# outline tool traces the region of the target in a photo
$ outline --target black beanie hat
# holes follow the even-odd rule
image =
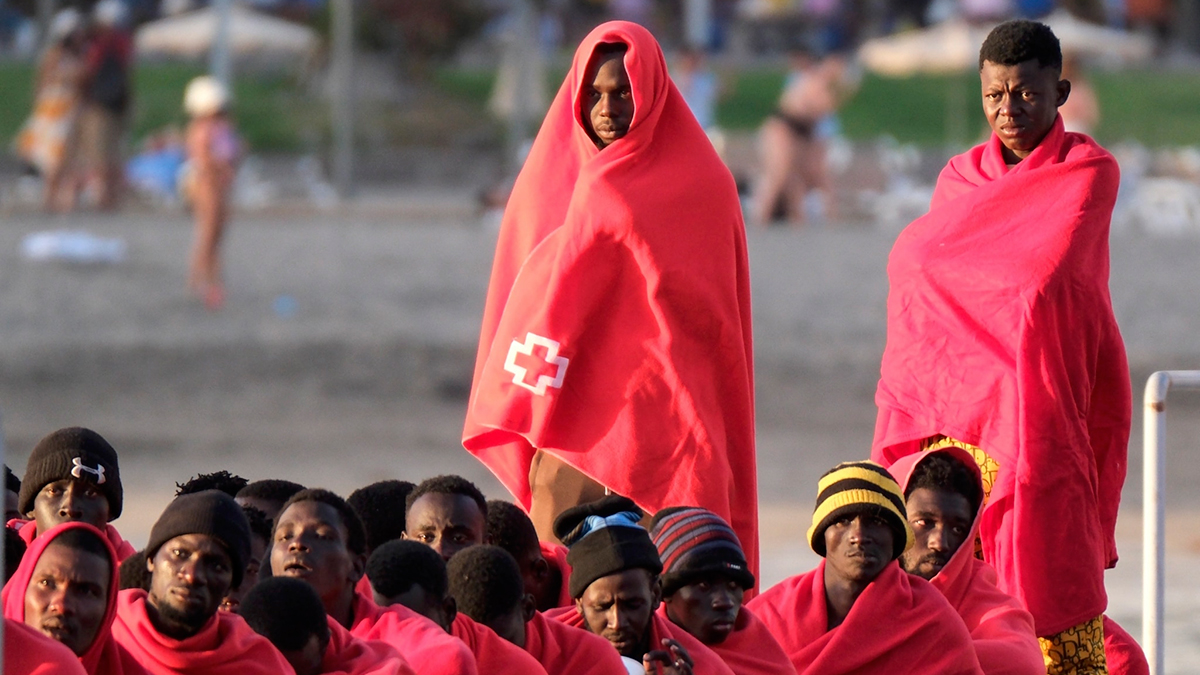
[[[232,589],[240,585],[250,552],[250,531],[248,522],[240,506],[227,494],[216,489],[177,496],[166,508],[151,530],[145,553],[146,558],[153,558],[164,543],[175,537],[190,534],[200,534],[212,536],[224,545],[231,559],[233,570]]]
[[[591,583],[603,577],[631,569],[646,569],[656,576],[663,570],[657,549],[646,530],[638,524],[644,512],[630,499],[615,495],[565,510],[554,521],[554,533],[569,549],[567,558],[571,571],[568,588],[572,598],[579,599]]]
[[[55,431],[40,440],[34,448],[28,460],[18,499],[18,509],[23,515],[32,511],[35,497],[49,483],[61,480],[80,479],[94,483],[109,501],[109,521],[119,518],[122,510],[123,493],[116,451],[104,438],[94,431],[80,427],[69,427]]]
[[[733,580],[746,590],[753,588],[756,579],[750,571],[740,542],[729,524],[717,514],[699,507],[674,507],[660,511],[651,522],[650,534],[657,547],[664,566],[661,582],[664,597],[672,595],[680,588],[696,581],[708,574],[721,574]]]

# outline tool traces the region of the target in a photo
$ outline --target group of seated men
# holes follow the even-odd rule
[[[1015,674],[1046,673],[1030,615],[994,585],[995,574],[973,552],[983,492],[979,470],[966,452],[953,447],[910,457],[888,470],[868,461],[842,463],[821,477],[808,540],[823,562],[753,597],[756,581],[736,536],[725,520],[705,509],[684,504],[647,517],[631,500],[615,495],[564,511],[554,523],[559,542],[540,542],[529,516],[512,502],[488,501],[472,483],[458,476],[438,476],[417,484],[383,480],[343,498],[329,491],[275,479],[250,482],[223,471],[185,482],[153,526],[147,546],[138,552],[109,523],[122,513],[122,486],[117,452],[95,431],[76,427],[54,431],[34,447],[21,481],[7,470],[6,584],[3,591],[5,670],[10,675],[202,675],[578,675],[641,672],[668,675],[764,675],[862,673]]]

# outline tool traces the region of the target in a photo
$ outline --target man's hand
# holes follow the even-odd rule
[[[693,669],[693,662],[686,650],[680,643],[672,639],[663,639],[661,642],[664,649],[650,651],[643,657],[643,665],[647,675],[692,675]]]

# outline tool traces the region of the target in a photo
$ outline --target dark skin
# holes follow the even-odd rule
[[[150,590],[147,599],[147,613],[151,623],[160,634],[178,640],[184,640],[195,635],[218,610],[220,604],[232,585],[233,574],[231,557],[221,542],[210,535],[186,534],[167,540],[146,563],[152,576]]]
[[[581,98],[581,113],[590,137],[600,150],[627,135],[634,113],[634,103],[629,78],[623,62],[624,52],[596,55],[589,68]]]
[[[923,487],[912,490],[907,499],[908,520],[914,531],[914,545],[900,557],[901,566],[908,572],[928,580],[933,579],[950,560],[958,549],[969,537],[974,519],[969,499],[957,492]]]
[[[714,573],[699,578],[691,583],[681,587],[664,599],[664,605],[669,619],[705,644],[714,645],[724,642],[733,631],[744,597],[744,590],[738,582],[724,574]]]
[[[893,542],[893,532],[883,518],[870,512],[847,515],[832,524],[825,530],[826,556],[824,575],[828,628],[833,629],[844,621],[855,601],[872,581],[892,562]]]
[[[486,543],[486,519],[478,504],[470,497],[458,494],[426,493],[413,502],[406,515],[406,528],[402,538],[420,542],[433,548],[447,562],[457,552],[471,546]]]
[[[296,675],[320,675],[322,671],[322,662],[331,637],[327,633],[323,636],[311,634],[303,647],[296,650],[279,650],[284,657],[292,667]]]
[[[992,130],[1000,139],[1005,162],[1010,165],[1016,164],[1028,156],[1040,143],[1053,126],[1059,107],[1067,102],[1071,86],[1069,81],[1060,79],[1060,69],[1040,66],[1036,60],[1028,60],[1015,65],[1004,65],[985,60],[980,72],[984,114]]]
[[[5,522],[15,519],[22,519],[22,515],[19,510],[18,505],[19,501],[19,497],[18,493],[11,490],[5,490]]]
[[[48,483],[35,496],[32,511],[26,516],[34,521],[39,535],[64,522],[84,522],[104,531],[109,519],[109,503],[107,498],[97,485],[88,480],[71,478]]]
[[[24,597],[25,624],[68,647],[78,656],[82,656],[92,645],[101,627],[107,608],[111,581],[111,563],[107,558],[53,542],[44,550],[35,567]]]
[[[439,597],[418,584],[413,584],[407,591],[391,596],[384,596],[373,589],[373,599],[376,604],[382,607],[399,604],[432,620],[449,633],[457,612],[456,602],[453,597],[446,595]]]
[[[660,587],[653,573],[643,569],[629,569],[598,579],[590,584],[576,601],[576,608],[589,631],[607,639],[622,656],[642,661],[647,674],[666,675],[691,675],[693,660],[681,644],[672,639],[663,639],[659,649],[654,649],[650,642],[653,614],[661,599]]]
[[[269,542],[259,536],[251,535],[251,541],[250,556],[248,560],[241,584],[237,588],[231,589],[228,595],[223,600],[220,610],[239,613],[241,599],[258,583],[261,568],[265,561],[268,565],[270,560],[265,557]]]
[[[531,595],[525,594],[509,611],[488,621],[481,622],[502,638],[524,650],[527,637],[526,624],[532,619],[536,609]]]
[[[272,521],[276,520],[283,506],[284,502],[266,499],[258,497],[238,497],[234,500],[241,506],[248,506],[256,508],[263,512]]]
[[[352,552],[347,546],[348,532],[337,509],[326,503],[315,501],[295,502],[282,512],[275,527],[271,558],[272,576],[298,578],[310,584],[321,598],[327,613],[347,629],[352,624],[356,585],[363,575],[366,562],[365,554]]]
[[[557,607],[561,587],[563,582],[561,572],[551,566],[545,559],[540,550],[535,548],[528,551],[517,560],[521,571],[524,587],[535,600],[537,611],[548,611]]]

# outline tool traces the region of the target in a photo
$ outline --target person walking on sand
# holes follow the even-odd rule
[[[190,258],[188,288],[205,302],[209,309],[219,309],[224,302],[224,292],[219,259],[219,250],[228,218],[228,202],[241,152],[240,142],[228,113],[228,94],[224,86],[211,76],[200,76],[190,82],[185,93],[185,109],[191,118],[186,135],[186,145],[190,168],[187,185],[195,220],[195,232]]]

